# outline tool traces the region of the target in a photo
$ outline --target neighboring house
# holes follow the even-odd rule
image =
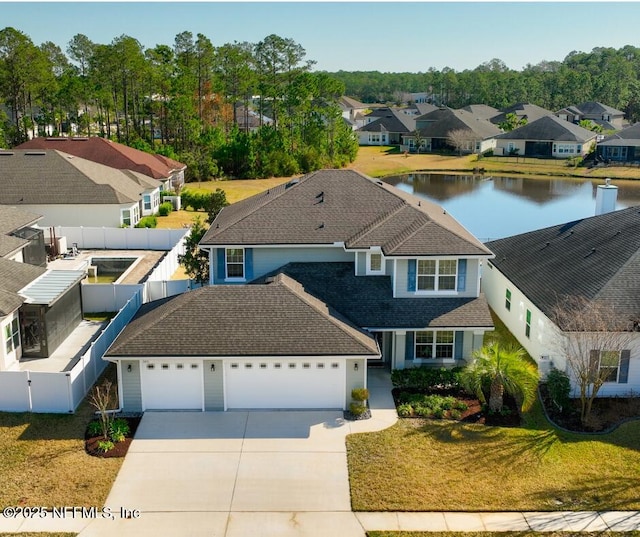
[[[597,102],[586,102],[579,105],[566,107],[556,112],[555,115],[564,120],[577,124],[584,120],[589,120],[596,124],[601,126],[605,131],[618,130],[624,128],[624,112],[604,104]]]
[[[142,215],[157,213],[157,205],[153,200],[159,200],[161,183],[140,173],[127,170],[120,170],[55,150],[11,150],[0,152],[0,205],[14,206],[43,215],[41,226],[103,226],[107,227],[134,226]]]
[[[372,105],[359,102],[355,99],[344,96],[339,99],[338,104],[341,110],[342,116],[343,118],[353,125],[358,126],[358,120],[360,120],[366,115],[367,111],[371,109]]]
[[[256,132],[262,125],[272,125],[273,120],[263,115],[262,116],[257,112],[240,104],[236,105],[236,123],[239,130],[243,131]]]
[[[607,161],[624,162],[640,162],[640,122],[605,138],[601,141],[597,143],[596,151],[599,159]]]
[[[504,156],[513,155],[528,157],[567,158],[586,155],[596,143],[596,133],[552,115],[543,117],[511,131],[496,136],[496,145],[495,154]]]
[[[482,104],[473,104],[460,108],[463,110],[467,111],[473,114],[477,117],[484,119],[489,119],[495,116],[500,113],[500,111],[488,105]]]
[[[399,101],[403,103],[414,104],[427,104],[433,101],[433,94],[426,92],[396,92],[396,97]]]
[[[162,190],[174,190],[184,184],[185,165],[167,157],[156,154],[150,154],[110,140],[95,136],[97,137],[56,138],[38,137],[19,145],[14,149],[37,150],[59,150],[78,157],[120,170],[130,170],[157,180],[162,184]],[[148,200],[151,204],[148,215],[156,212],[155,200]]]
[[[483,267],[482,288],[492,309],[537,363],[542,373],[546,374],[552,365],[563,371],[568,369],[559,338],[572,336],[551,320],[559,300],[564,296],[579,296],[591,301],[603,301],[615,308],[617,314],[626,320],[640,320],[640,212],[637,206],[490,242],[486,245],[494,251],[495,257]],[[633,348],[615,352],[615,363],[609,363],[604,366],[612,369],[610,379],[599,391],[602,396],[626,395],[640,391],[640,334],[637,334]]]
[[[420,134],[420,150],[425,152],[458,150],[468,153],[482,153],[495,147],[495,136],[503,132],[486,119],[477,116],[471,112],[464,110],[455,110],[443,107],[416,118],[416,127]],[[402,150],[415,151],[418,145],[415,134],[410,134],[403,136]],[[461,147],[457,148],[452,144],[451,137],[457,134],[464,133]]]
[[[524,120],[528,123],[530,123],[546,116],[553,116],[554,113],[534,104],[526,103],[517,103],[501,110],[497,113],[488,119],[494,124],[499,125],[504,122],[509,114],[514,114],[520,121]]]
[[[371,114],[375,119],[357,130],[360,145],[400,145],[403,135],[407,134],[415,130],[415,117],[411,115],[406,114],[400,110],[387,108],[382,112],[377,110],[375,114]]]
[[[219,410],[246,408],[348,408],[352,389],[366,387],[366,360],[379,358],[379,350],[374,338],[306,292],[299,283],[284,275],[279,275],[261,285],[223,286],[206,287],[181,295],[143,305],[136,316],[112,345],[105,358],[118,363],[120,399],[126,410],[168,409]]]
[[[80,284],[85,275],[85,271],[49,271],[40,263],[44,259],[46,265],[46,254],[42,233],[31,227],[41,218],[31,213],[13,208],[4,207],[0,211],[0,330],[3,340],[0,350],[0,371],[15,369],[22,358],[45,358],[51,355],[80,322],[82,315]]]

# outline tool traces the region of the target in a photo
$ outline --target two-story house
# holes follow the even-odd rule
[[[351,170],[323,170],[304,176],[223,209],[199,244],[210,253],[210,285],[199,300],[172,299],[173,306],[144,307],[144,319],[132,322],[106,356],[120,364],[124,401],[132,400],[131,407],[151,408],[140,393],[152,393],[152,405],[168,408],[162,398],[174,393],[194,393],[189,408],[309,408],[308,397],[312,408],[343,408],[348,404],[351,387],[366,386],[367,361],[393,368],[461,365],[482,342],[484,332],[494,328],[488,307],[480,291],[480,264],[493,254],[441,207]],[[331,323],[310,322],[308,314],[285,305],[290,293],[286,289],[294,289],[299,301],[310,305]],[[334,327],[347,326],[360,345],[348,352],[338,345]],[[195,365],[191,380],[181,384],[186,366],[188,356]],[[278,285],[287,299],[264,293]],[[180,344],[165,347],[173,330]],[[159,339],[150,337],[149,326],[166,337]],[[210,348],[202,348],[198,339],[214,340]],[[230,306],[224,294],[233,292],[236,302]],[[167,405],[171,408],[182,405],[179,399]],[[186,334],[181,333],[185,324],[192,326]],[[378,342],[375,353],[368,341]],[[245,328],[247,323],[254,325],[253,331]]]

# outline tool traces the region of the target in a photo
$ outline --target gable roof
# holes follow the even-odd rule
[[[596,138],[597,134],[565,120],[561,119],[554,115],[542,117],[530,123],[506,133],[496,136],[497,139],[540,140],[545,141],[570,141],[583,143]]]
[[[319,300],[305,292],[301,285],[285,275],[281,275],[262,285],[211,286],[143,305],[106,353],[107,357],[136,356],[292,356],[379,356],[379,351],[374,338],[358,328]]]
[[[35,266],[7,259],[0,258],[0,316],[4,316],[14,311],[21,306],[25,299],[17,293],[22,289],[47,272],[45,268]]]
[[[488,119],[494,116],[499,113],[498,109],[485,104],[471,104],[461,108],[461,109],[469,112],[483,119]]]
[[[640,146],[640,121],[631,126],[619,131],[612,135],[605,138],[600,142],[598,142],[598,146]]]
[[[552,111],[543,108],[537,105],[529,103],[516,103],[516,104],[500,110],[500,112],[489,119],[493,124],[498,125],[506,120],[507,114],[514,114],[519,118],[525,118],[530,123],[546,116],[555,115]]]
[[[415,117],[393,109],[388,109],[382,114],[375,114],[380,116],[375,120],[360,128],[358,131],[371,132],[382,132],[405,133],[412,132],[415,128]]]
[[[57,150],[120,170],[131,170],[159,180],[167,180],[174,172],[185,169],[185,165],[161,155],[147,153],[133,148],[101,137],[71,138],[61,137],[57,138],[37,137],[17,146],[15,149],[31,149]]]
[[[136,172],[125,170],[120,170],[58,151],[39,151],[14,150],[0,152],[0,204],[9,205],[30,204],[125,204],[139,201],[143,190],[160,187],[160,182]]]
[[[559,297],[563,295],[579,296],[591,300],[601,299],[610,301],[619,313],[635,318],[640,315],[640,207],[631,207],[626,209],[575,221],[486,243],[495,252],[496,258],[490,262],[512,282],[545,314],[551,315]]]
[[[494,137],[503,131],[486,119],[480,117],[466,110],[455,110],[445,107],[443,107],[416,118],[416,124],[420,130],[421,135],[428,138],[447,138],[454,130],[470,130],[478,139],[485,139]]]
[[[310,263],[290,263],[278,269],[271,274],[258,279],[258,283],[266,280],[272,275],[286,275],[301,284],[305,291],[338,311],[357,326],[373,329],[408,329],[473,327],[482,328],[493,328],[493,322],[484,296],[465,298],[441,298],[430,300],[422,298],[393,298],[391,278],[387,276],[356,276],[353,262],[312,262]]]
[[[490,251],[440,206],[402,191],[380,181],[373,180],[353,170],[320,170],[226,207],[221,211],[201,241],[200,246],[230,245],[345,244],[345,248],[366,248],[379,245],[385,255],[440,255],[491,256]]]
[[[338,103],[341,108],[346,110],[349,109],[367,109],[373,105],[363,103],[352,98],[347,96],[343,96],[339,99]]]
[[[599,102],[589,101],[576,106],[575,107],[578,111],[584,115],[601,115],[606,114],[614,116],[624,116],[624,112],[616,109],[612,107]]]
[[[12,254],[30,242],[30,241],[10,234],[21,229],[32,225],[42,218],[42,216],[13,207],[0,207],[0,257],[4,257]]]

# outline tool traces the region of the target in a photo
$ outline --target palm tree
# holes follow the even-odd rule
[[[486,402],[483,388],[489,385],[489,407],[491,411],[498,412],[503,408],[503,397],[505,392],[513,396],[521,406],[521,412],[529,409],[535,400],[539,376],[536,366],[525,358],[525,352],[523,348],[505,345],[498,341],[492,341],[473,353],[473,362],[461,372],[461,381],[464,388],[475,394],[482,402]]]

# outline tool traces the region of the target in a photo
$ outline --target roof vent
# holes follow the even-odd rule
[[[25,152],[25,155],[34,156],[42,156],[46,155],[46,152],[44,151],[29,151]]]
[[[377,184],[381,186],[382,186],[385,184],[381,181],[376,181]]]
[[[325,225],[324,222],[321,222],[317,229],[324,229]]]
[[[15,154],[12,152],[6,152],[2,151],[1,153],[0,151],[0,156],[11,156]]]
[[[285,189],[287,189],[294,186],[299,183],[299,179],[294,179],[285,184]]]

